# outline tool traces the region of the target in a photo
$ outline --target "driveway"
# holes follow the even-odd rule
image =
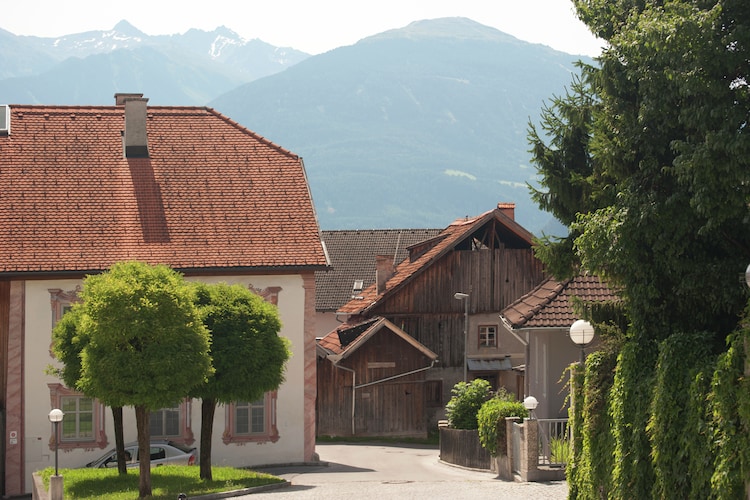
[[[536,483],[517,483],[498,480],[493,473],[458,468],[439,462],[439,451],[432,447],[402,445],[396,446],[377,444],[317,444],[316,449],[323,465],[290,466],[258,469],[282,477],[292,483],[290,487],[241,497],[248,499],[319,499],[352,498],[359,500],[373,499],[384,500],[392,498],[434,500],[468,498],[472,499],[563,500],[567,499],[567,486],[565,482]]]

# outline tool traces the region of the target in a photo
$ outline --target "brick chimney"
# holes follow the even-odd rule
[[[376,258],[376,281],[377,293],[380,294],[384,292],[386,287],[386,283],[394,274],[395,270],[393,264],[394,259],[393,256],[377,255]]]
[[[148,157],[148,148],[146,127],[148,98],[143,98],[143,94],[129,94],[121,93],[115,95],[116,105],[120,106],[124,105],[125,111],[125,127],[123,138],[124,154],[126,158],[144,158]]]
[[[514,220],[515,203],[511,202],[501,202],[497,204],[497,209],[506,216],[513,220]]]

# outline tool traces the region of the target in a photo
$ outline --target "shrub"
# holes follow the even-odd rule
[[[505,418],[515,416],[524,418],[528,417],[528,411],[521,402],[515,401],[515,398],[506,394],[502,394],[487,401],[480,407],[477,416],[480,443],[492,456],[503,455],[507,455],[506,442],[506,427]],[[498,449],[498,441],[500,444],[500,449]]]
[[[474,430],[478,428],[477,417],[478,412],[484,402],[488,400],[491,396],[490,384],[486,380],[480,379],[476,379],[469,383],[460,382],[455,385],[452,390],[452,396],[446,407],[449,426],[455,429],[459,429]]]

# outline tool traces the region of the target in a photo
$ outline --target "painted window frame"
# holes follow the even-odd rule
[[[223,444],[236,444],[277,442],[280,438],[277,423],[277,414],[276,410],[277,400],[277,391],[269,391],[263,395],[264,407],[264,428],[263,432],[255,433],[250,432],[246,433],[239,433],[236,431],[237,417],[237,411],[238,407],[237,403],[230,403],[225,406],[225,429],[222,438]]]
[[[174,407],[170,408],[164,408],[151,412],[151,422],[153,422],[154,414],[161,412],[164,416],[164,412],[178,410],[178,434],[172,435],[151,432],[151,437],[157,439],[165,439],[190,446],[195,442],[194,434],[192,430],[192,400],[188,398],[182,401]],[[162,418],[162,428],[164,424]]]
[[[498,346],[498,324],[479,324],[478,327],[478,347],[481,349],[496,349]],[[488,342],[489,330],[492,329],[492,343]]]
[[[92,437],[85,439],[62,439],[62,429],[58,429],[61,437],[58,443],[58,449],[65,450],[80,449],[91,450],[105,448],[108,444],[105,426],[104,409],[104,405],[92,397]],[[50,402],[52,408],[62,408],[62,404],[63,398],[87,398],[84,395],[77,391],[70,389],[59,383],[49,383],[48,387],[50,391]],[[54,425],[51,425],[49,444],[50,451],[55,449],[55,442]]]

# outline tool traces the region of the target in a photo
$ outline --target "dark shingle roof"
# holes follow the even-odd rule
[[[316,271],[316,310],[321,311],[335,311],[352,298],[354,280],[363,280],[363,288],[367,288],[375,282],[375,264],[377,255],[394,255],[394,266],[408,256],[407,248],[435,236],[440,233],[441,229],[372,229],[370,230],[336,230],[322,231],[322,238],[325,243],[331,263],[331,269],[326,271]]]
[[[116,261],[133,260],[165,264],[180,269],[248,268],[253,269],[321,269],[327,264],[301,158],[209,108],[153,106],[147,107],[148,158],[124,158],[123,151],[124,106],[43,106],[11,105],[11,132],[0,137],[0,273],[59,272],[82,272],[106,269]]]
[[[502,311],[501,315],[509,325],[515,329],[524,328],[567,328],[578,318],[573,311],[571,299],[575,297],[585,302],[599,302],[616,301],[620,298],[599,277],[582,275],[562,282],[550,278],[546,280],[533,290],[517,300]]]

